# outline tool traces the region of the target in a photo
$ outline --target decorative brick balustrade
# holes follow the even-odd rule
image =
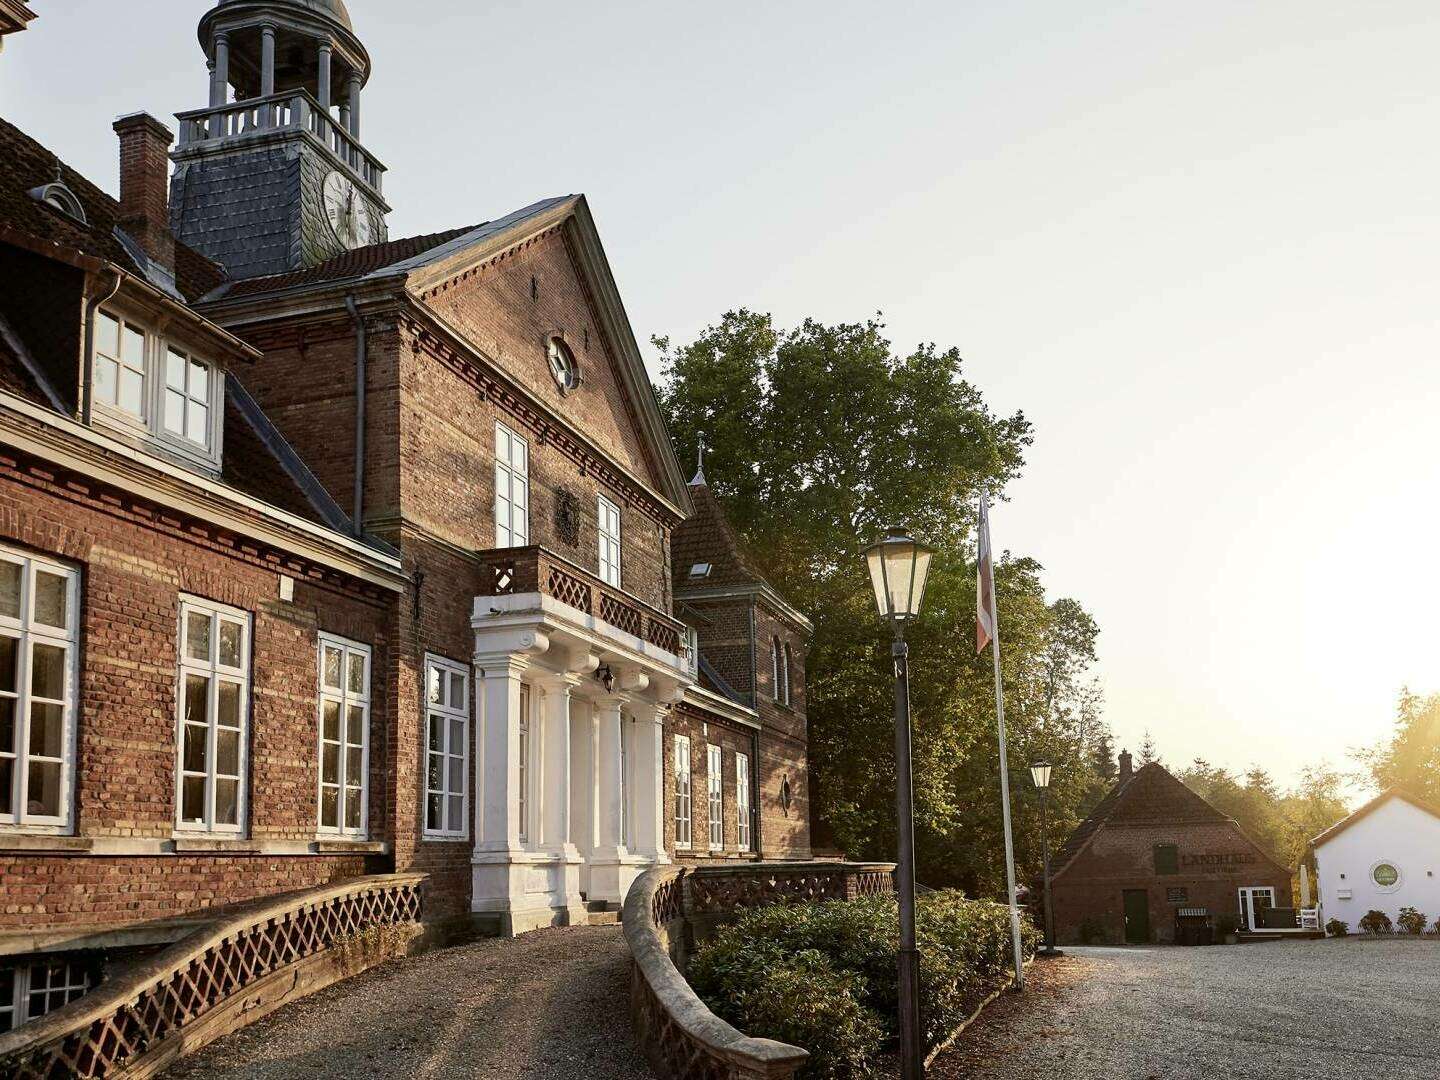
[[[520,548],[494,549],[478,553],[482,564],[481,593],[493,596],[540,593],[677,656],[683,656],[684,623],[610,585],[566,559],[537,545]]]
[[[25,1080],[153,1075],[176,1057],[261,1016],[278,1005],[397,954],[401,938],[418,936],[424,875],[398,874],[360,878],[236,907],[208,925],[59,1010],[0,1037],[0,1076]],[[387,931],[396,934],[394,948],[382,940]],[[365,949],[367,935],[378,939]]]
[[[693,921],[710,922],[746,908],[771,904],[854,898],[893,891],[893,866],[889,864],[827,863],[748,864],[742,867],[658,867],[645,872],[632,886],[625,902],[624,932],[632,954],[631,1010],[639,1040],[658,1075],[668,1080],[780,1080],[793,1077],[808,1058],[806,1050],[771,1040],[748,1037],[712,1013],[689,986],[682,973],[693,936]]]

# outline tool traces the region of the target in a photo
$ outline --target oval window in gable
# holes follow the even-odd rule
[[[579,385],[580,377],[577,361],[568,344],[560,336],[552,336],[548,344],[548,358],[552,375],[562,392],[574,389]]]

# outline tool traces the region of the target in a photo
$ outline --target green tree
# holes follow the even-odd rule
[[[974,538],[978,492],[985,484],[996,498],[1019,472],[1032,432],[1024,415],[996,416],[965,377],[958,351],[925,345],[897,356],[878,319],[831,326],[810,319],[789,330],[776,329],[770,316],[744,310],[730,312],[687,345],[656,338],[665,374],[658,395],[677,443],[688,450],[705,437],[707,478],[769,580],[816,623],[807,665],[811,760],[822,814],[849,855],[894,856],[894,773],[889,630],[877,618],[861,552],[894,522],[936,548],[922,620],[910,629],[918,867],[922,881],[995,893],[1003,880],[991,660],[974,652]],[[995,567],[1019,855],[1027,873],[1039,867],[1039,821],[1027,763],[1042,756],[1056,763],[1051,836],[1061,836],[1097,798],[1093,763],[1097,740],[1106,735],[1092,669],[1098,628],[1079,603],[1047,599],[1035,561],[1005,553]]]
[[[1354,753],[1362,767],[1361,779],[1376,791],[1397,787],[1428,801],[1440,801],[1440,695],[1419,696],[1405,687],[1400,694],[1394,728],[1391,734],[1373,747]]]

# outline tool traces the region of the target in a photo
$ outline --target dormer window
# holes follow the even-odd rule
[[[224,373],[183,344],[165,339],[121,311],[102,310],[96,314],[92,374],[93,416],[98,420],[149,439],[172,454],[210,468],[219,467]]]
[[[82,225],[87,225],[87,219],[80,201],[64,183],[58,180],[31,190],[30,195],[45,205],[73,219]]]

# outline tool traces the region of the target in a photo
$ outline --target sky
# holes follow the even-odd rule
[[[1440,520],[1435,479],[1440,455],[1440,362],[1436,361],[1440,167],[1434,63],[1440,8],[1430,0],[1282,0],[854,3],[840,0],[698,3],[348,0],[375,67],[364,97],[364,143],[386,163],[393,237],[484,221],[551,194],[587,193],[638,337],[688,338],[735,306],[771,311],[782,326],[807,317],[854,322],[881,310],[898,349],[926,340],[961,349],[968,375],[998,412],[1024,411],[1036,430],[1025,473],[992,516],[996,545],[1040,559],[1052,594],[1077,597],[1096,617],[1107,715],[1120,745],[1134,749],[1149,729],[1166,764],[1263,765],[1286,784],[1315,761],[1348,768],[1347,751],[1387,733],[1400,687],[1440,691]],[[40,18],[0,53],[0,112],[111,191],[118,186],[113,118],[143,108],[163,118],[206,104],[206,71],[194,31],[206,0],[30,0]]]

